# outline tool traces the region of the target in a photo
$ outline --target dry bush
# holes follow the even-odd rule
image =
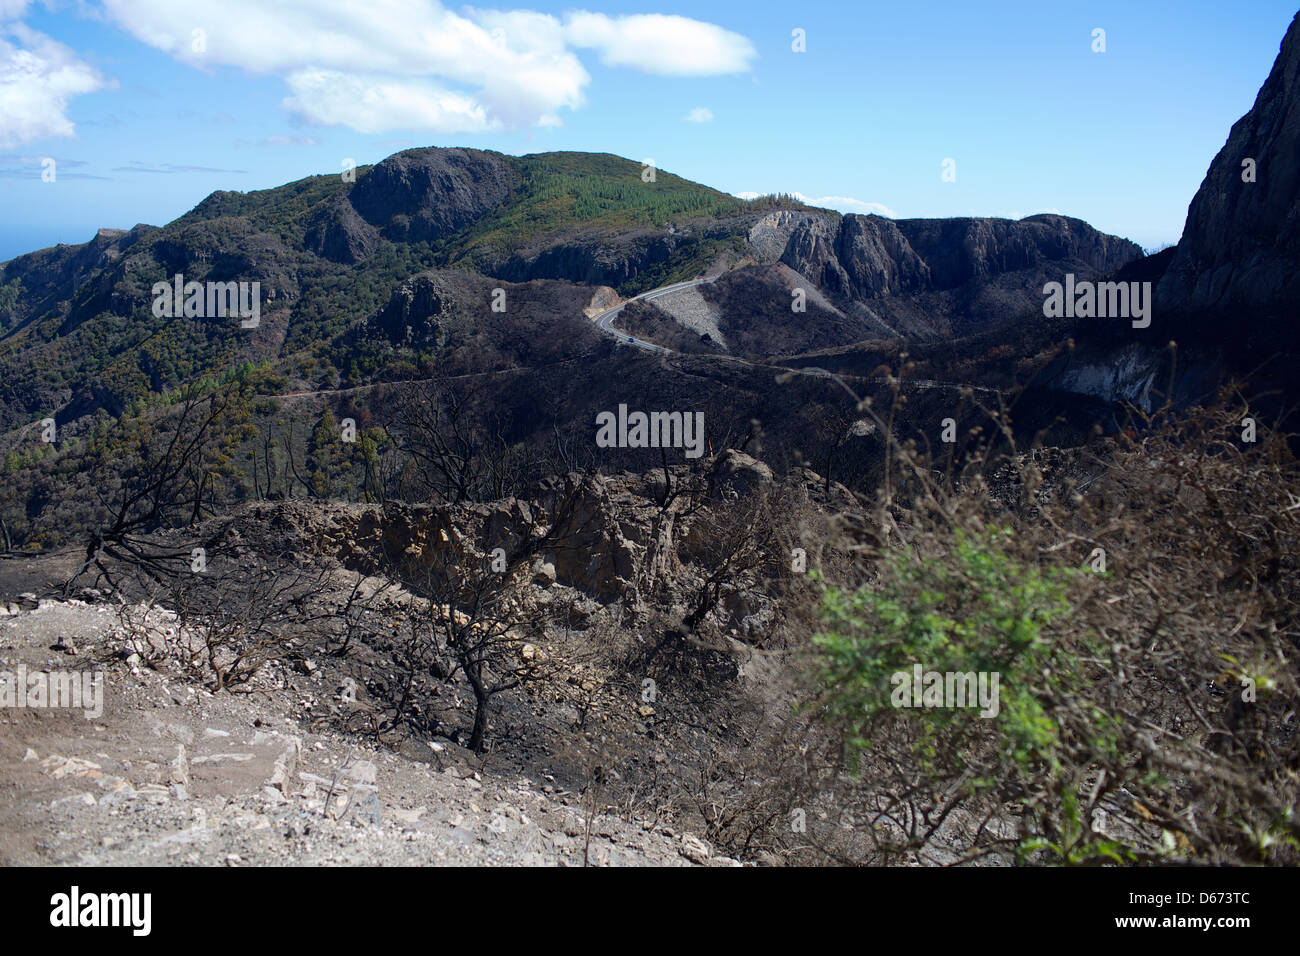
[[[399,668],[408,676],[397,709],[399,719],[411,704],[410,689],[417,674],[425,672],[442,681],[464,680],[474,697],[474,713],[466,747],[476,752],[483,752],[496,697],[529,682],[543,679],[554,669],[554,662],[538,648],[546,625],[545,617],[520,602],[532,550],[522,548],[509,558],[480,551],[468,542],[460,541],[427,554],[424,565],[394,559],[392,572],[411,593],[421,598],[416,617],[410,621],[410,639],[404,644]]]
[[[786,486],[760,485],[739,496],[721,493],[713,501],[699,502],[677,516],[677,526],[655,530],[659,552],[672,552],[673,572],[646,582],[651,609],[642,622],[649,636],[625,662],[626,670],[662,680],[672,676],[708,687],[736,679],[746,651],[725,628],[724,596],[738,592],[752,594],[755,603],[776,601],[794,578],[791,551],[801,517],[809,508],[805,496]],[[676,568],[675,561],[682,560],[684,567]]]
[[[599,817],[617,813],[627,818],[635,815],[644,822],[653,817],[639,801],[641,793],[631,778],[630,770],[639,755],[635,740],[627,734],[618,719],[602,713],[584,712],[580,725],[559,743],[555,756],[579,778],[584,867],[590,865],[590,850],[593,837],[597,833]]]
[[[892,441],[883,486],[861,514],[847,515],[832,551],[849,559],[821,567],[818,633],[808,651],[810,711],[834,736],[809,740],[829,766],[861,756],[856,785],[840,801],[854,804],[860,862],[960,863],[983,859],[1048,863],[1126,862],[1293,863],[1297,858],[1296,655],[1300,501],[1293,492],[1300,474],[1285,437],[1259,426],[1256,442],[1241,441],[1247,408],[1233,392],[1208,409],[1137,414],[1130,435],[1096,442],[1045,481],[1042,454],[1016,450],[1006,414],[987,409],[983,440],[938,467],[912,444]],[[890,675],[916,665],[927,671],[996,672],[1001,675],[1001,713],[990,720],[967,708],[892,707]],[[894,408],[875,418],[887,436]]]
[[[161,579],[150,603],[166,607],[174,618],[187,659],[181,663],[200,667],[212,683],[213,692],[247,690],[249,682],[270,659],[280,656],[297,642],[311,636],[325,612],[315,603],[328,577],[328,569],[300,564],[283,555],[261,560],[215,562],[202,571],[182,572]]]

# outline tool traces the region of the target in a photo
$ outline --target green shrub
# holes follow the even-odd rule
[[[820,681],[828,691],[827,708],[850,728],[855,746],[870,748],[870,726],[882,713],[894,710],[891,676],[920,664],[925,671],[998,674],[999,713],[991,722],[1024,773],[1056,765],[1060,728],[1052,715],[1051,700],[1058,695],[1083,691],[1088,683],[1080,657],[1082,642],[1059,643],[1050,639],[1044,628],[1068,613],[1067,569],[1026,567],[1003,548],[1011,529],[992,527],[979,536],[955,531],[955,547],[949,555],[924,556],[910,550],[899,553],[882,566],[880,585],[846,593],[832,586],[825,589],[822,615],[827,629],[813,640],[820,653]],[[983,721],[976,708],[925,707],[912,711],[930,730],[937,731],[958,722]],[[918,745],[930,752],[934,735],[928,732]]]

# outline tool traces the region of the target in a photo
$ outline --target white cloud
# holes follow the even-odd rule
[[[1045,214],[1060,215],[1064,215],[1060,210],[1053,207],[1054,208],[1043,208],[1037,209],[1026,215],[1019,211],[1003,212],[997,212],[990,214],[990,218],[1004,218],[1016,221],[1036,215]],[[972,216],[976,215],[972,211]]]
[[[710,109],[703,107],[696,107],[688,112],[684,117],[684,121],[694,123],[708,123],[713,121],[714,115]]]
[[[582,107],[591,77],[572,48],[594,48],[605,62],[670,75],[712,75],[744,69],[755,52],[747,39],[713,25],[681,17],[635,16],[614,18],[581,12],[569,14],[567,21],[535,11],[449,10],[438,0],[279,0],[271,5],[262,0],[103,0],[108,14],[134,37],[200,69],[224,66],[283,77],[290,90],[283,105],[308,120],[325,125],[344,125],[365,133],[403,129],[450,133],[563,124],[558,111]],[[194,30],[203,30],[199,44]]]
[[[425,129],[448,133],[481,132],[493,127],[484,108],[472,99],[420,81],[396,81],[323,70],[310,70],[293,74],[287,78],[292,95],[284,100],[284,105],[309,120],[324,125],[343,125],[362,133],[378,133],[394,129]]]
[[[888,218],[899,218],[898,213],[881,203],[870,201],[864,201],[853,197],[827,196],[813,198],[794,191],[793,196],[807,205],[832,209],[845,213],[853,213],[867,215],[877,215]]]
[[[75,136],[74,125],[67,115],[69,101],[72,97],[117,84],[103,78],[94,68],[79,59],[71,49],[21,23],[12,23],[0,30],[0,148],[8,149],[38,139]],[[23,5],[1,0],[0,14],[22,13]]]
[[[567,15],[564,34],[574,46],[597,49],[605,65],[635,68],[650,73],[675,76],[704,76],[747,72],[757,52],[746,37],[714,25],[678,16],[654,14],[611,17],[601,13],[575,12]]]
[[[558,21],[537,13],[484,13],[481,22],[449,11],[435,0],[386,0],[365,4],[349,0],[280,0],[272,6],[260,0],[104,0],[112,17],[139,39],[194,67],[227,66],[284,77],[291,94],[283,103],[307,119],[325,125],[346,125],[361,132],[406,129],[451,133],[534,124],[559,109],[580,107],[588,75],[575,55],[564,47]],[[205,31],[196,45],[195,29]]]
[[[811,197],[797,191],[787,193],[801,202],[812,207],[827,208],[842,212],[866,215],[875,215],[895,219],[900,217],[898,213],[882,203],[861,200],[851,197],[833,196]],[[751,191],[733,193],[739,198],[749,200],[765,194]]]

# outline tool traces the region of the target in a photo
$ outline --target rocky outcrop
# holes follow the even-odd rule
[[[972,281],[984,281],[1006,273],[1035,268],[1047,263],[1059,263],[1065,266],[1083,266],[1092,271],[1108,274],[1142,255],[1140,247],[1130,241],[1101,233],[1081,220],[1063,216],[1043,214],[1017,220],[977,218],[898,220],[897,227],[913,251],[923,259],[930,272],[931,287],[936,290],[951,289]],[[1041,300],[1041,288],[1035,288],[1032,293]]]
[[[877,216],[846,215],[838,221],[808,217],[793,228],[781,262],[824,290],[845,312],[863,310],[892,337],[946,338],[967,333],[1041,309],[1043,279],[1073,272],[1082,279],[1113,272],[1142,255],[1139,247],[1127,240],[1103,234],[1078,219],[1045,214],[1016,221],[997,219],[892,220]]]
[[[488,503],[421,505],[390,502],[382,506],[347,506],[322,508],[296,501],[253,505],[241,517],[239,536],[256,548],[267,533],[297,549],[332,555],[352,569],[367,574],[380,573],[389,563],[415,574],[446,563],[449,553],[459,561],[486,561],[496,547],[513,554],[528,542],[545,539],[530,576],[571,588],[602,601],[614,600],[630,592],[648,540],[650,502],[629,491],[638,480],[631,477],[583,477],[575,474],[545,482],[533,500],[510,498]]]
[[[1298,14],[1282,41],[1280,53],[1251,110],[1235,124],[1190,205],[1181,242],[1157,290],[1157,312],[1210,321],[1232,319],[1231,326],[1214,325],[1220,332],[1257,337],[1263,346],[1296,345],[1295,306],[1300,300],[1300,131],[1300,18]]]
[[[63,244],[20,256],[0,264],[0,290],[11,284],[23,293],[9,298],[0,293],[0,330],[16,327],[31,315],[38,315],[61,300],[69,300],[80,291],[83,285],[111,267],[145,235],[155,230],[152,226],[138,225],[129,231],[105,228],[98,230],[94,238],[83,244]]]
[[[406,242],[434,241],[448,236],[470,224],[504,201],[517,182],[518,175],[503,155],[479,150],[457,148],[441,149],[405,150],[384,160],[359,179],[349,194],[349,202],[360,216],[390,240]]]
[[[931,268],[915,250],[894,221],[875,216],[850,215],[843,220],[836,243],[836,254],[856,289],[855,299],[923,291],[932,284]]]
[[[812,221],[821,221],[833,218],[828,215],[817,215],[789,210],[777,210],[761,217],[751,226],[747,235],[747,241],[757,260],[763,264],[769,264],[779,261],[783,255],[795,230]]]
[[[559,279],[587,284],[618,286],[645,269],[667,261],[678,243],[673,236],[638,237],[634,242],[616,244],[600,241],[560,243],[533,255],[515,255],[502,263],[483,263],[486,271],[507,281],[522,282],[540,278]]]
[[[822,478],[803,468],[788,479],[777,479],[768,464],[736,449],[720,452],[708,476],[707,505],[682,494],[664,507],[662,474],[570,474],[542,480],[524,496],[480,503],[351,505],[294,500],[251,504],[238,514],[231,537],[242,548],[327,554],[361,574],[381,574],[394,565],[418,576],[429,569],[489,560],[494,548],[531,557],[524,578],[542,588],[568,588],[602,604],[644,596],[647,587],[689,588],[690,582],[711,570],[717,526],[702,515],[737,499],[775,494],[783,487],[806,499],[822,501],[827,490]],[[669,470],[675,489],[690,480],[691,469],[681,465]],[[832,506],[853,505],[852,495],[835,483]]]
[[[637,570],[645,551],[646,529],[631,509],[619,506],[611,492],[621,490],[618,483],[599,475],[579,480],[575,474],[568,479],[576,489],[562,515],[555,515],[557,522],[547,554],[547,563],[552,564],[554,580],[606,601],[632,592]]]
[[[725,498],[734,498],[747,496],[774,484],[774,474],[768,465],[738,450],[729,449],[718,457],[710,476],[710,491],[713,496]]]
[[[454,311],[456,300],[439,280],[436,273],[423,273],[404,282],[392,296],[386,305],[368,324],[387,338],[391,343],[433,342],[438,340],[439,320],[443,315]]]
[[[1116,274],[1117,280],[1156,282],[1152,326],[1137,333],[1125,324],[1083,323],[1072,331],[1080,348],[1041,371],[1039,382],[1060,392],[1143,405],[1171,400],[1179,405],[1211,399],[1227,378],[1241,378],[1271,414],[1281,412],[1272,395],[1284,401],[1295,393],[1294,366],[1300,347],[1300,329],[1295,320],[1296,303],[1300,300],[1300,102],[1300,14],[1283,38],[1280,53],[1251,110],[1235,124],[1189,207],[1184,233],[1177,247],[1134,262]],[[1172,339],[1178,343],[1176,362],[1165,348]]]
[[[781,260],[831,293],[857,300],[945,290],[1050,263],[1082,266],[1094,272],[1112,272],[1141,255],[1141,249],[1130,241],[1103,234],[1080,220],[1051,215],[1034,216],[1018,221],[995,219],[891,220],[876,216],[845,215],[838,225],[810,218],[794,229]]]
[[[841,295],[851,283],[846,271],[836,258],[834,246],[838,230],[836,225],[820,220],[809,219],[801,223],[791,234],[780,261],[795,271],[811,280],[819,287]]]
[[[510,282],[523,282],[538,279],[554,279],[593,285],[619,286],[643,272],[668,263],[671,258],[689,249],[697,241],[695,236],[676,234],[643,234],[630,237],[599,237],[555,244],[536,252],[515,254],[497,262],[486,258],[477,263],[481,271]]]
[[[348,264],[358,263],[372,253],[382,240],[377,229],[363,219],[346,197],[339,196],[318,208],[313,210],[305,224],[304,246],[315,254],[332,261]]]

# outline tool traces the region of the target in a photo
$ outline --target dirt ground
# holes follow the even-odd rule
[[[433,741],[393,753],[349,736],[311,733],[301,715],[304,698],[328,698],[334,689],[320,671],[305,674],[272,661],[252,694],[212,693],[198,682],[140,666],[115,608],[91,591],[74,598],[36,596],[66,574],[67,556],[55,562],[6,562],[0,582],[0,679],[49,672],[102,673],[102,712],[97,718],[72,708],[0,706],[0,865],[540,865],[735,865],[697,838],[654,823],[610,814],[595,815],[588,833],[582,795],[560,785],[543,767],[530,772],[493,764],[448,742]]]

